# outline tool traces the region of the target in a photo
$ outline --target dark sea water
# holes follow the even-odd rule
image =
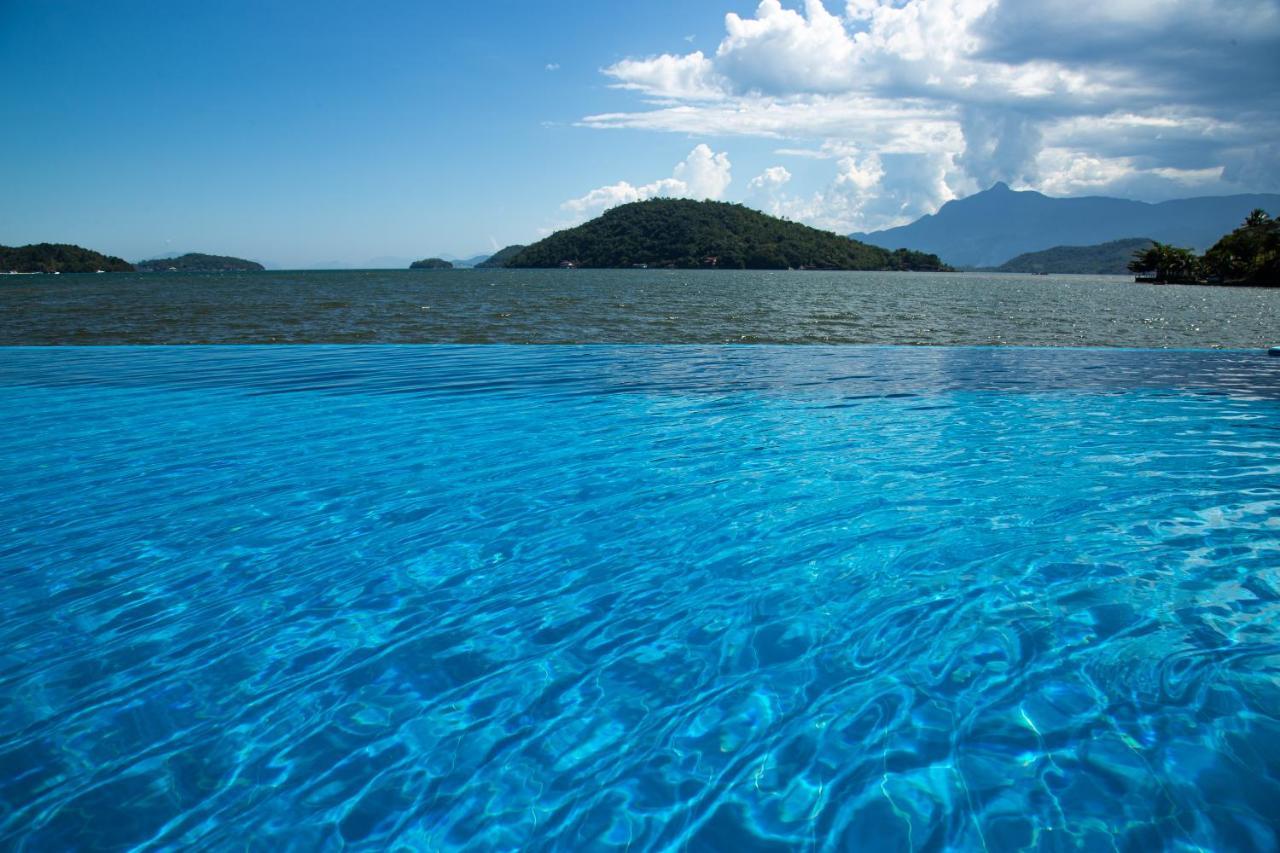
[[[1280,342],[1280,290],[1138,285],[1123,277],[956,274],[626,270],[622,271],[466,270],[437,272],[381,270],[228,274],[77,275],[0,277],[0,344],[283,343],[841,343],[1256,348]]]

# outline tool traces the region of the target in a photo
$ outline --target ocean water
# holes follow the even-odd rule
[[[1280,343],[1280,289],[1137,285],[1125,277],[987,275],[983,274],[770,272],[631,270],[466,270],[435,272],[383,270],[192,275],[168,274],[0,277],[0,344],[459,343],[834,343],[1257,348]]]
[[[348,347],[0,348],[0,849],[24,851],[166,849],[1277,850],[1280,830],[1280,360],[1256,351],[843,347]]]

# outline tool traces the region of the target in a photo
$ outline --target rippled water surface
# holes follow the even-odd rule
[[[1280,343],[1280,289],[1134,285],[1132,278],[961,274],[684,271],[650,270],[465,270],[437,272],[384,270],[195,275],[129,274],[0,277],[0,344],[259,343],[836,343],[1173,347],[1261,347]]]
[[[38,851],[159,845],[177,849],[904,849],[1272,850],[1280,834],[1280,360],[1258,352],[844,347],[382,347],[0,348],[0,848]]]

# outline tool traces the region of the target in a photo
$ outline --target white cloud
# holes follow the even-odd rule
[[[675,166],[671,177],[660,179],[638,186],[625,181],[595,189],[583,196],[565,202],[560,206],[580,220],[596,215],[614,206],[657,197],[680,197],[701,200],[722,198],[731,181],[731,164],[726,152],[715,153],[706,144],[698,144],[685,159]]]
[[[834,187],[848,190],[855,193],[864,193],[874,188],[879,184],[885,173],[880,157],[875,154],[871,154],[860,163],[852,157],[842,158],[838,163],[838,169]]]
[[[750,180],[747,185],[746,198],[752,206],[775,215],[786,215],[783,209],[790,201],[786,193],[786,188],[792,177],[791,172],[781,165],[766,168],[763,172]]]
[[[640,60],[626,59],[605,69],[603,73],[616,79],[615,88],[635,90],[653,96],[667,99],[686,100],[715,99],[722,97],[721,85],[712,63],[700,50],[685,56],[663,55]]]
[[[792,177],[791,173],[783,166],[774,166],[768,168],[761,174],[750,180],[748,184],[748,189],[758,191],[769,191],[781,187],[790,181]]]
[[[547,63],[545,66],[545,70],[549,72],[553,72],[559,70],[561,66],[559,63]]]
[[[680,195],[700,200],[707,199],[720,199],[731,182],[731,165],[726,152],[716,154],[705,144],[697,145],[686,159],[675,167],[673,177],[677,183],[683,184],[684,190]]]
[[[885,222],[1001,180],[1065,195],[1120,187],[1152,197],[1191,191],[1280,189],[1280,167],[1272,140],[1280,136],[1280,91],[1275,88],[1275,45],[1280,42],[1280,4],[1273,0],[846,0],[842,11],[819,0],[762,0],[752,15],[726,14],[725,34],[715,51],[623,60],[603,70],[615,87],[636,91],[652,101],[645,108],[586,116],[583,126],[774,138],[781,153],[835,160],[838,168],[830,187],[796,205],[828,222]]]
[[[1157,200],[1201,194],[1223,185],[1224,168],[1184,169],[1169,167],[1146,167],[1135,158],[1099,156],[1086,151],[1049,147],[1039,153],[1038,164],[1043,177],[1037,188],[1050,195],[1080,195],[1089,194],[1134,196]]]
[[[803,12],[783,7],[779,0],[761,0],[752,18],[729,12],[725,18],[726,35],[711,58],[699,51],[685,56],[663,55],[642,60],[627,59],[603,70],[623,87],[638,89],[652,96],[680,99],[691,89],[687,78],[694,76],[703,95],[759,95],[785,96],[800,94],[872,93],[890,83],[924,85],[932,78],[934,87],[970,88],[981,65],[970,58],[981,43],[971,28],[997,3],[991,0],[860,0],[849,21],[832,14],[821,0],[804,0]],[[1007,86],[1027,85],[1019,74],[1001,82]]]
[[[935,210],[942,204],[956,197],[951,185],[955,180],[954,157],[946,154],[860,154],[853,152],[836,160],[834,177],[824,189],[806,196],[792,196],[776,193],[769,200],[768,212],[841,233],[872,230],[903,224]]]
[[[820,0],[806,0],[804,14],[782,7],[778,0],[761,0],[754,17],[745,19],[731,12],[725,18],[727,34],[716,52],[716,69],[737,91],[775,93],[847,91],[851,86],[856,69],[855,45],[840,19],[827,11]]]

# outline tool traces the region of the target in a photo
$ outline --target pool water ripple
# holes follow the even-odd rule
[[[163,847],[565,849],[1277,849],[1280,770],[1280,361],[1252,352],[737,347],[422,347],[0,349],[0,530],[0,847],[27,850]]]

